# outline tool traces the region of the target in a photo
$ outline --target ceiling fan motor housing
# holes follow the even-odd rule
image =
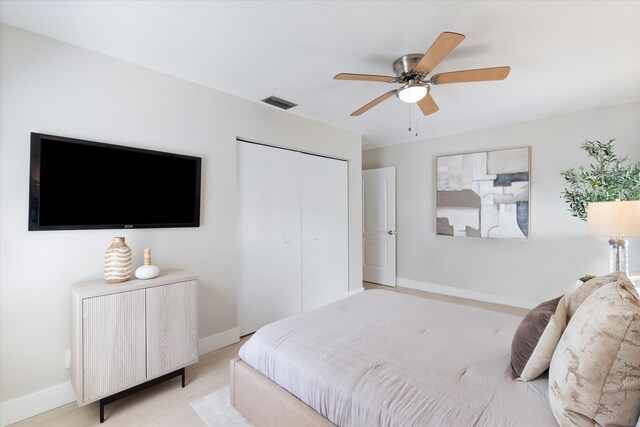
[[[416,53],[405,55],[400,57],[393,62],[393,68],[394,72],[400,81],[405,82],[412,80],[416,81],[420,80],[425,76],[416,72],[415,69],[417,65],[424,55]]]

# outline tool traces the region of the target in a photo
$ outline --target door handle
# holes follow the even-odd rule
[[[395,235],[396,233],[396,231],[394,230],[389,230],[388,233],[388,235]]]

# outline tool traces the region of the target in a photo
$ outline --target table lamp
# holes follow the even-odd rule
[[[636,236],[640,236],[640,201],[618,201],[592,202],[589,203],[587,209],[587,232],[591,235],[610,237],[610,272],[622,271],[628,274],[628,256],[627,251],[628,241],[623,237]]]

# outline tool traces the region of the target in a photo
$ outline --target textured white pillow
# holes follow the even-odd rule
[[[624,272],[614,272],[603,276],[594,278],[578,286],[571,292],[566,293],[565,295],[566,313],[569,321],[580,305],[594,292],[608,283],[620,281],[622,277],[627,278]]]
[[[591,294],[578,308],[568,325],[553,355],[549,370],[549,398],[552,411],[560,426],[633,426],[637,424],[640,411],[640,299],[633,285],[623,273],[619,280],[605,285]]]

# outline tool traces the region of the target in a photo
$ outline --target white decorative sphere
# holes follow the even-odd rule
[[[154,265],[144,265],[136,269],[135,274],[136,278],[141,279],[149,279],[154,278],[158,276],[160,271],[158,267]]]

